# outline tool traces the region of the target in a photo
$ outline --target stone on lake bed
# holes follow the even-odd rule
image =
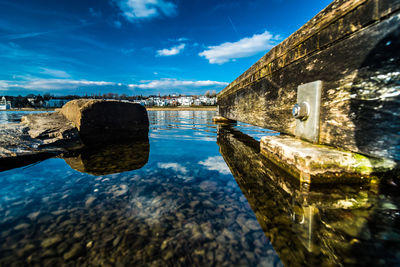
[[[52,237],[46,239],[42,241],[41,245],[43,246],[41,247],[47,248],[57,244],[62,241],[62,237],[59,235]]]
[[[21,257],[22,257],[29,253],[35,249],[35,246],[33,244],[27,243],[29,244],[26,244],[23,248],[18,250],[17,253],[18,256]]]
[[[80,243],[75,243],[70,250],[63,255],[64,260],[69,260],[75,258],[83,253],[84,250]]]
[[[118,197],[123,195],[128,192],[128,186],[124,184],[120,185],[118,189],[114,190],[113,189],[113,193],[114,197]]]
[[[117,236],[113,241],[113,243],[112,243],[114,247],[118,245],[120,242],[122,238],[121,236]]]
[[[86,245],[87,248],[91,248],[93,245],[93,241],[89,241]]]
[[[78,231],[74,233],[73,237],[79,239],[81,239],[85,234],[82,232]]]
[[[255,230],[254,231],[261,229],[260,225],[259,224],[256,220],[248,219],[250,220],[247,220],[245,225],[251,230]]]
[[[28,227],[31,225],[26,223],[22,223],[14,227],[14,230],[20,230],[28,228]]]
[[[38,212],[33,212],[28,215],[27,217],[32,220],[36,220],[39,215],[40,215],[40,211],[36,211]]]
[[[205,191],[215,191],[217,187],[217,183],[212,181],[204,181],[199,185],[202,190]]]
[[[90,207],[92,204],[96,199],[96,198],[97,197],[91,196],[85,201],[85,206],[88,207]]]

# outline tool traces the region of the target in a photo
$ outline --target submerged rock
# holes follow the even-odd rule
[[[62,237],[60,235],[56,235],[56,236],[48,238],[42,241],[41,245],[43,246],[41,247],[47,248],[57,244],[62,241]]]
[[[70,260],[75,258],[82,254],[84,251],[84,250],[81,244],[77,243],[75,244],[74,244],[70,250],[63,255],[64,260]]]

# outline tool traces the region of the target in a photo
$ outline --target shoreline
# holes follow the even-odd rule
[[[55,108],[36,108],[38,109],[32,108],[11,108],[13,109],[1,110],[0,111],[7,111],[5,112],[10,111],[55,111]]]

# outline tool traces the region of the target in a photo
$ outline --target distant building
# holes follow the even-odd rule
[[[202,102],[201,103],[201,105],[216,105],[216,98],[214,97],[203,96],[199,96],[198,101]]]
[[[144,100],[133,100],[133,103],[139,104],[143,106],[147,105],[146,104],[146,101]]]
[[[183,106],[189,106],[193,104],[193,97],[189,96],[184,96],[186,97],[182,97],[178,98],[178,103]]]
[[[153,106],[154,104],[154,99],[151,97],[145,100],[145,105],[148,106]]]
[[[0,110],[6,110],[11,108],[11,102],[6,100],[5,96],[3,96],[0,101]]]
[[[199,106],[202,105],[202,101],[198,98],[194,100],[194,104],[195,106]]]

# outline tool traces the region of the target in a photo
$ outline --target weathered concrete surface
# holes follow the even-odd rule
[[[71,154],[66,154],[62,156],[66,163],[72,168],[80,172],[88,173],[94,175],[104,175],[129,171],[141,168],[147,163],[149,155],[150,147],[148,139],[140,142],[124,143],[125,144],[100,145],[97,147],[85,147],[82,149]]]
[[[80,137],[85,144],[97,144],[103,142],[114,142],[120,140],[147,138],[149,126],[149,122],[146,109],[142,105],[127,102],[115,101],[79,99],[71,101],[64,105],[60,112],[78,129]]]
[[[296,102],[297,94],[296,90],[299,85],[318,80],[323,82],[321,107],[319,143],[338,147],[347,150],[376,157],[385,157],[400,161],[400,90],[399,86],[400,76],[400,1],[374,0],[336,0],[296,32],[270,51],[249,69],[218,94],[219,114],[224,117],[256,125],[295,136],[296,122],[291,113],[292,108]]]
[[[314,183],[343,183],[368,182],[377,178],[377,175],[393,170],[397,165],[393,160],[367,157],[356,153],[335,149],[331,147],[320,145],[315,145],[289,136],[281,135],[279,136],[264,136],[261,140],[260,144],[261,148],[261,153],[276,164],[282,167],[303,182]]]

